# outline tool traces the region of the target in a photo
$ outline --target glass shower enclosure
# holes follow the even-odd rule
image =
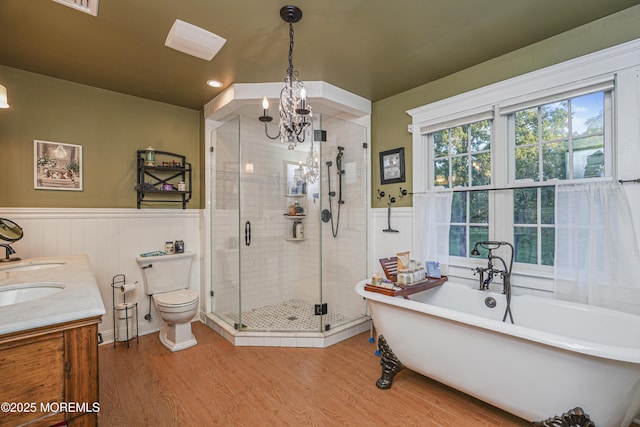
[[[214,129],[210,157],[210,196],[211,312],[216,318],[239,331],[286,332],[326,332],[366,318],[366,304],[354,291],[354,284],[367,276],[368,163],[366,127],[338,118],[317,113],[305,142],[299,144],[292,150],[278,140],[270,140],[265,135],[263,124],[254,117],[235,116]],[[317,168],[308,168],[312,158],[316,160]]]

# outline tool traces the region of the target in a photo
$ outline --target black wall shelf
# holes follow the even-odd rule
[[[146,156],[147,150],[137,150],[137,177],[136,181],[137,201],[137,208],[140,209],[142,203],[156,203],[160,202],[165,203],[181,203],[183,209],[186,209],[186,205],[192,197],[192,168],[190,163],[186,162],[186,157],[175,153],[156,150],[154,151],[155,157],[154,165],[150,165],[146,163]],[[186,187],[184,191],[178,191],[178,182],[184,182]],[[164,189],[168,185],[172,185],[172,189]]]

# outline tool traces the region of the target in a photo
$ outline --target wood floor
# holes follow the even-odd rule
[[[100,406],[99,421],[101,426],[372,426],[492,426],[531,426],[527,422],[408,370],[401,371],[396,377],[391,390],[380,390],[374,385],[380,374],[379,358],[374,355],[375,345],[368,342],[368,332],[324,349],[256,347],[235,347],[201,323],[192,323],[198,342],[197,346],[173,354],[161,346],[156,333],[140,337],[139,343],[132,341],[129,349],[119,342],[117,349],[111,344],[100,346]]]

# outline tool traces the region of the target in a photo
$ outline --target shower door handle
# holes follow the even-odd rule
[[[246,221],[245,224],[245,244],[246,246],[250,246],[251,242],[251,225],[250,221]]]

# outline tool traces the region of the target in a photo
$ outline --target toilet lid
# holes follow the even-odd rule
[[[156,303],[168,306],[175,306],[182,305],[190,303],[194,301],[198,298],[198,293],[194,291],[187,289],[180,290],[174,291],[154,295]]]

